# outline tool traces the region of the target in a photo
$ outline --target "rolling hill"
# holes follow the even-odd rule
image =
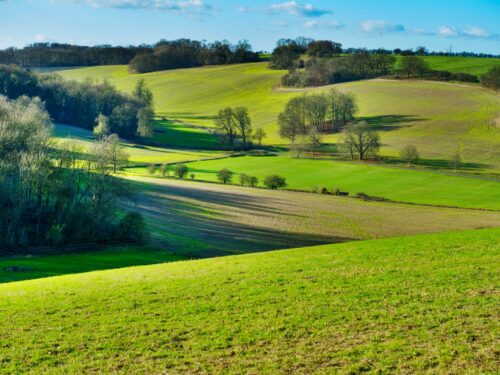
[[[339,91],[352,92],[357,96],[360,109],[359,116],[365,119],[381,133],[383,145],[382,150],[383,155],[396,156],[404,146],[411,143],[417,146],[422,157],[442,161],[448,161],[457,148],[461,149],[465,163],[478,163],[478,170],[497,171],[500,167],[500,129],[498,125],[500,95],[481,87],[437,82],[372,80],[333,85]],[[254,127],[263,127],[268,133],[267,144],[287,144],[278,134],[277,116],[290,98],[304,91],[315,91],[328,90],[332,86],[310,90],[286,90],[277,87],[284,72],[267,69],[266,63],[229,65],[167,71],[136,75],[128,74],[126,66],[109,66],[58,70],[64,78],[82,80],[89,77],[97,80],[108,79],[120,89],[130,93],[138,79],[144,78],[154,94],[157,114],[188,123],[213,128],[213,117],[218,109],[228,106],[248,106]],[[323,142],[338,142],[338,135],[324,136]],[[190,147],[198,147],[197,141],[193,139]],[[206,137],[199,128],[200,137]],[[168,137],[163,137],[163,141],[168,141]],[[166,127],[161,125],[160,130]]]
[[[98,372],[121,373],[309,373],[320,369],[326,372],[424,372],[457,373],[466,369],[471,372],[494,372],[498,369],[497,342],[499,327],[495,314],[498,308],[499,229],[490,229],[369,241],[167,264],[88,273],[0,285],[0,355],[1,371],[7,373],[81,373]]]

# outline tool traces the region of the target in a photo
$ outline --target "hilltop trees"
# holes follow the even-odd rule
[[[352,159],[365,160],[367,157],[376,155],[380,147],[380,141],[378,133],[371,130],[366,122],[363,121],[356,124],[347,126],[344,130],[343,135],[343,146],[346,154]]]
[[[429,67],[427,63],[423,59],[419,57],[410,55],[411,56],[403,56],[401,63],[401,71],[407,78],[414,77],[422,78],[425,73],[429,71]]]
[[[49,117],[40,100],[21,97],[14,101],[9,101],[0,95],[0,208],[0,246],[2,250],[23,247],[111,241],[120,240],[129,240],[128,234],[120,233],[119,228],[125,220],[117,215],[116,202],[119,197],[126,194],[127,190],[112,174],[117,168],[122,159],[117,140],[113,136],[106,137],[99,141],[85,154],[76,143],[70,142],[61,149],[55,149],[50,145],[51,127]]]

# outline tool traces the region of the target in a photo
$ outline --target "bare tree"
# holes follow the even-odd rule
[[[366,157],[376,155],[380,147],[379,134],[370,129],[367,123],[365,121],[349,126],[344,131],[344,136],[343,145],[347,153],[351,159],[357,158],[364,161]]]

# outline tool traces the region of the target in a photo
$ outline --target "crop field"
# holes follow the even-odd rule
[[[123,151],[129,155],[129,160],[131,164],[170,163],[175,163],[179,162],[213,158],[223,155],[221,151],[179,149],[175,148],[171,149],[159,147],[148,146],[123,142]],[[92,132],[87,130],[75,127],[63,125],[55,125],[54,139],[58,145],[64,144],[65,141],[77,142],[82,148],[84,152],[90,147],[93,141]]]
[[[80,80],[90,77],[97,80],[108,79],[120,89],[130,93],[138,79],[144,78],[154,94],[157,115],[208,128],[213,127],[213,117],[219,109],[228,106],[248,106],[254,127],[263,127],[269,136],[263,141],[268,144],[287,144],[278,134],[277,117],[290,98],[303,92],[327,90],[333,87],[341,91],[355,93],[359,104],[359,117],[366,119],[381,135],[383,146],[381,151],[382,155],[395,156],[406,145],[415,144],[423,158],[435,159],[438,164],[446,162],[457,148],[461,148],[464,162],[475,163],[477,171],[497,171],[500,167],[500,152],[497,147],[500,142],[500,129],[498,125],[500,95],[481,87],[437,82],[374,80],[346,83],[318,89],[294,90],[281,89],[277,87],[284,72],[268,70],[266,63],[221,66],[174,70],[137,75],[128,74],[126,66],[106,66],[63,70],[59,72],[63,77]],[[209,134],[199,129],[188,129],[200,134],[185,141],[190,136],[182,137],[182,144],[198,149],[216,141]],[[338,135],[324,136],[323,142],[334,143],[338,141]],[[177,126],[173,131],[184,131]],[[169,127],[160,124],[160,130]]]
[[[152,243],[173,253],[194,258],[307,246],[322,244],[432,232],[500,226],[500,212],[434,207],[381,202],[366,202],[356,199],[313,194],[250,188],[176,180],[129,176],[128,179],[136,183],[138,194],[128,206],[144,216],[152,233]]]
[[[127,373],[190,372],[207,373],[309,373],[317,370],[346,372],[457,373],[463,372],[494,373],[498,368],[497,352],[499,328],[497,319],[500,247],[498,240],[500,229],[490,229],[368,241],[131,268],[66,276],[0,285],[0,326],[2,371],[9,373],[90,373],[94,372]]]
[[[354,195],[361,192],[373,196],[381,197],[396,201],[414,203],[500,210],[500,182],[492,180],[404,168],[397,168],[328,160],[318,160],[303,158],[292,158],[288,156],[243,156],[188,163],[189,173],[195,174],[195,179],[213,182],[217,181],[217,172],[225,167],[235,173],[232,182],[238,185],[239,181],[239,174],[243,173],[258,177],[262,186],[265,177],[272,174],[277,174],[286,178],[288,188],[293,189],[311,191],[326,187],[330,192],[336,188]],[[135,168],[127,171],[134,174],[148,175],[148,171],[144,168],[140,169]]]

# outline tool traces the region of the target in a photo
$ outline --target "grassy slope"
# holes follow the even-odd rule
[[[140,185],[131,209],[137,210],[145,217],[156,243],[173,252],[193,258],[308,246],[365,239],[500,226],[500,212],[445,208],[378,202],[366,202],[356,199],[286,191],[273,191],[266,189],[252,189],[232,186],[166,179],[138,177],[128,177]]]
[[[174,149],[161,148],[157,147],[138,145],[124,142],[123,149],[129,156],[129,161],[133,164],[156,163],[174,163],[184,161],[190,161],[211,158],[221,156],[222,152]],[[54,135],[57,142],[70,139],[79,143],[84,150],[91,146],[93,139],[92,133],[90,131],[70,126],[60,125],[56,125]],[[189,132],[178,132],[183,136]],[[170,132],[162,135],[172,134]]]
[[[498,240],[500,229],[388,239],[300,249],[91,273],[0,285],[0,363],[5,373],[40,372],[88,373],[93,372],[141,373],[179,372],[242,373],[310,373],[317,370],[351,372],[372,371],[413,373],[430,371],[442,373],[477,372],[494,372],[499,368],[496,353],[499,326],[495,314],[499,307],[498,295],[500,248]]]
[[[481,76],[494,66],[500,65],[500,58],[487,58],[465,57],[459,57],[451,56],[453,57],[441,56],[426,56],[425,58],[431,69],[438,70],[447,70],[453,72],[459,72],[473,74],[479,76]]]
[[[196,174],[196,179],[210,181],[217,181],[217,172],[225,167],[237,174],[244,173],[259,177],[261,187],[265,176],[277,174],[287,178],[288,188],[311,191],[315,187],[325,187],[330,191],[337,187],[354,195],[359,192],[404,202],[453,206],[469,208],[483,208],[500,210],[500,182],[494,181],[449,175],[426,171],[384,167],[353,163],[324,160],[298,159],[285,156],[273,156],[259,157],[245,156],[189,163],[190,173]],[[133,173],[147,174],[146,169],[134,169]],[[233,179],[234,184],[239,182],[239,176],[235,175]]]
[[[352,92],[358,96],[361,117],[369,117],[371,124],[382,132],[383,154],[397,155],[400,149],[410,143],[415,144],[423,157],[448,160],[457,147],[457,142],[461,143],[464,161],[482,163],[478,167],[488,169],[500,167],[500,153],[495,147],[500,141],[500,130],[490,122],[499,116],[500,96],[486,89],[433,82],[407,82],[374,80],[334,85],[339,90]],[[157,114],[208,127],[213,126],[212,118],[221,107],[246,105],[251,113],[254,127],[264,127],[268,133],[267,143],[280,144],[286,143],[279,136],[277,130],[277,115],[291,97],[300,93],[288,90],[273,90],[284,72],[267,69],[266,63],[232,65],[158,72],[140,75],[129,75],[125,66],[107,66],[64,70],[60,72],[65,78],[80,79],[92,77],[98,80],[107,78],[121,89],[130,92],[138,78],[144,78],[155,94]],[[335,134],[324,138],[324,142],[335,142],[338,138]]]
[[[73,254],[47,255],[23,255],[7,257],[0,257],[0,283],[30,279],[101,270],[127,267],[141,265],[146,265],[180,260],[185,258],[181,256],[172,254],[168,251],[144,247],[136,248],[130,247],[120,248],[106,249],[98,251]]]

